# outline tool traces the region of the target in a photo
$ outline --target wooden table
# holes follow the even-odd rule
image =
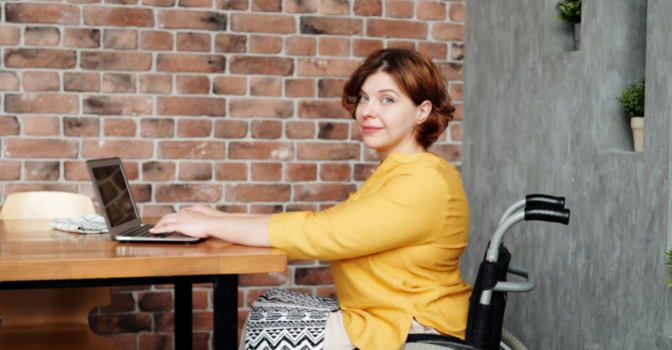
[[[280,250],[233,245],[213,238],[199,244],[170,244],[120,243],[112,241],[108,234],[83,235],[51,229],[48,220],[0,220],[0,289],[24,289],[102,286],[117,286],[163,284],[175,284],[175,349],[192,349],[192,283],[213,283],[214,345],[215,350],[236,349],[237,337],[237,274],[278,272],[287,271],[287,255]],[[158,218],[146,218],[143,222],[156,222]]]

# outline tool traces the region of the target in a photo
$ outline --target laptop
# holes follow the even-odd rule
[[[115,241],[126,242],[180,243],[196,243],[203,240],[176,232],[154,233],[148,231],[155,225],[142,223],[136,208],[120,158],[109,158],[105,159],[87,160],[87,167],[95,190],[98,197],[111,239]]]

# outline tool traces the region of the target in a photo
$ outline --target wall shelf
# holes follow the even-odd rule
[[[545,0],[544,21],[544,55],[552,55],[567,52],[578,51],[578,49],[575,40],[575,24],[562,21],[557,21],[553,20],[561,13],[557,10],[556,6],[559,0]]]
[[[611,23],[607,26],[599,26],[605,30],[602,30],[599,39],[602,43],[602,67],[601,98],[602,102],[599,126],[600,145],[602,149],[629,152],[634,152],[630,122],[617,100],[627,85],[640,81],[645,75],[646,68],[647,6],[648,1],[634,0],[626,0],[625,1],[611,2],[604,10],[610,13],[603,18],[611,18]]]

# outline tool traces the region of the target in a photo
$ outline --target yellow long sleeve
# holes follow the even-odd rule
[[[446,222],[442,212],[435,209],[442,207],[447,199],[447,191],[433,187],[437,183],[444,188],[448,187],[435,174],[417,169],[409,170],[388,180],[378,191],[364,196],[353,202],[345,203],[317,213],[305,212],[289,213],[272,217],[273,230],[292,232],[288,235],[273,235],[273,245],[283,248],[293,259],[343,260],[373,254],[401,247],[420,245],[432,242],[441,231],[443,227],[436,222]]]
[[[459,269],[459,257],[467,244],[468,228],[468,206],[459,175],[454,167],[433,154],[395,154],[389,156],[355,194],[343,203],[318,213],[304,212],[276,214],[270,219],[269,232],[272,245],[287,252],[291,259],[329,259],[336,288],[343,312],[345,328],[353,343],[361,349],[398,349],[404,342],[414,316],[419,323],[463,339],[471,287],[462,281]]]

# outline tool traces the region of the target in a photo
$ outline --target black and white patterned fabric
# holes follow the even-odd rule
[[[329,313],[340,310],[339,301],[278,289],[271,289],[259,298],[255,300],[251,308],[248,320],[245,343],[245,350],[322,350],[326,324]]]

